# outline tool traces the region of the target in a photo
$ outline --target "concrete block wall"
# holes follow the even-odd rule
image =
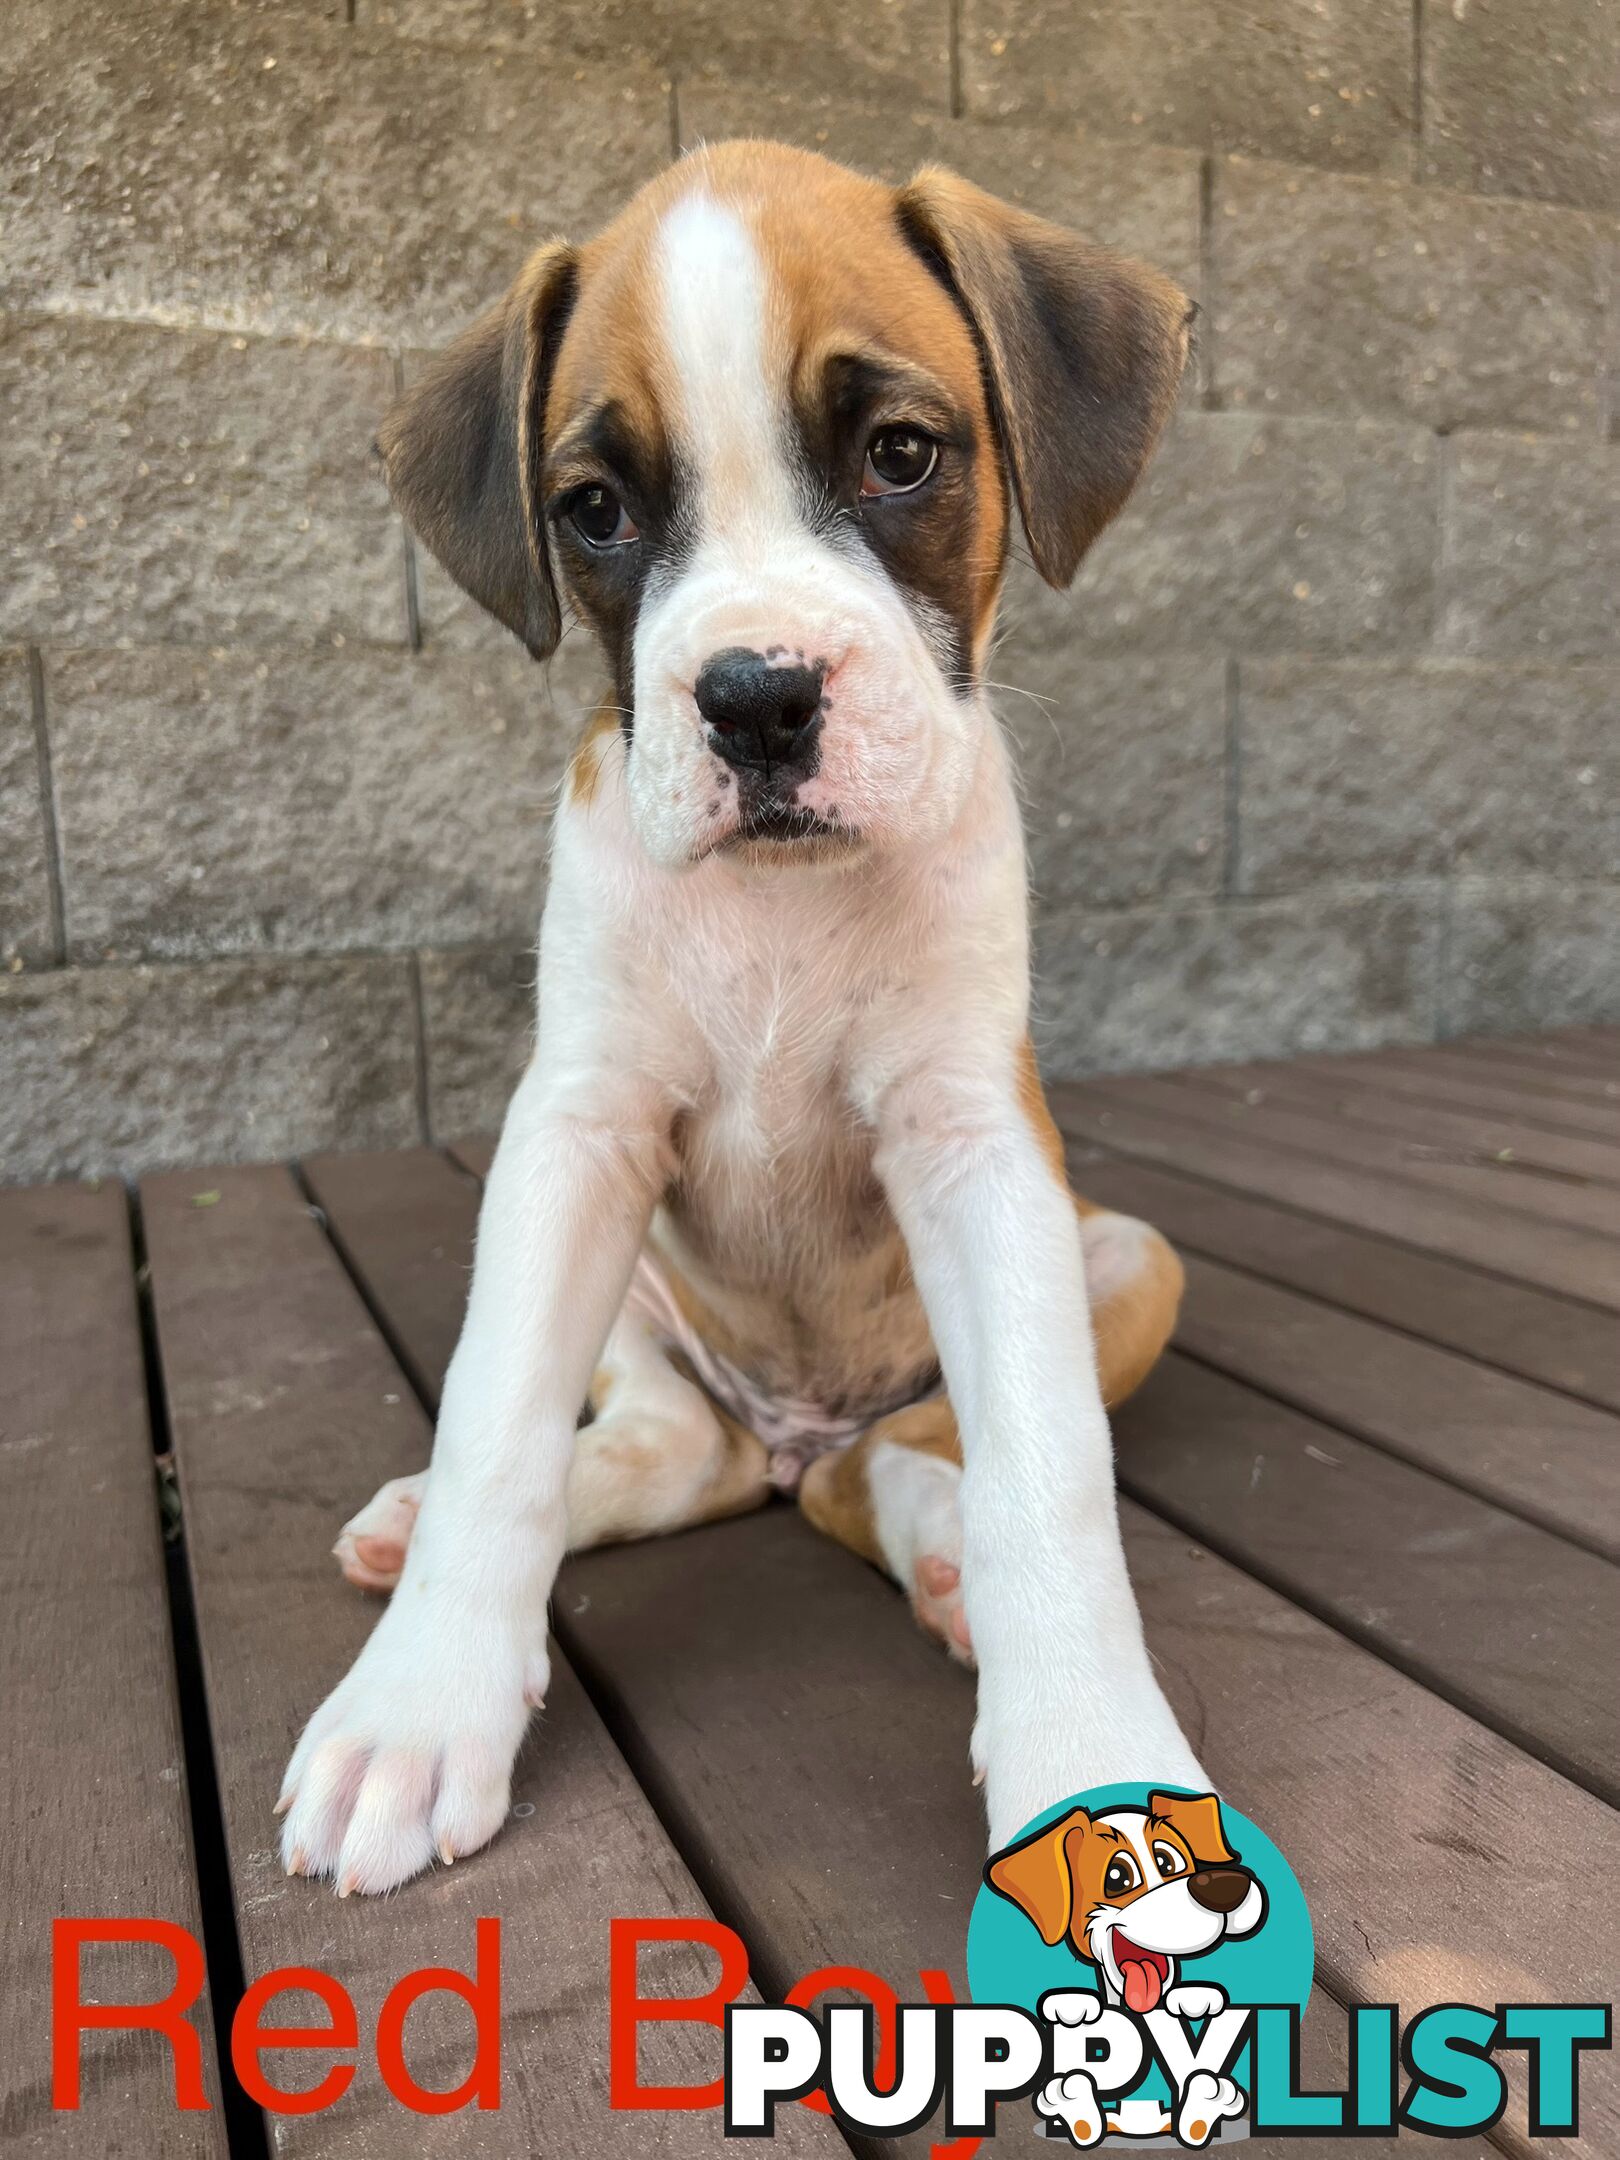
[[[993,671],[1027,780],[1038,918],[1038,1044],[1058,1074],[1620,1016],[1620,299],[1620,9],[1602,0],[885,0],[829,0],[772,14],[719,0],[11,0],[0,77],[0,1177],[410,1141],[494,1124],[524,1053],[548,805],[597,674],[577,632],[543,674],[409,547],[367,458],[376,414],[428,351],[502,289],[534,238],[588,231],[685,142],[739,132],[781,134],[896,179],[927,158],[1166,267],[1202,304],[1197,366],[1148,483],[1064,597],[1017,573]]]

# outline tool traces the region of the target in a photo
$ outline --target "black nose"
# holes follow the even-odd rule
[[[708,658],[694,685],[695,702],[708,726],[713,750],[734,767],[760,769],[768,774],[780,767],[805,768],[813,749],[822,703],[822,667],[778,662],[747,648],[730,648]]]
[[[1189,1889],[1194,1901],[1209,1911],[1224,1914],[1234,1912],[1247,1895],[1251,1879],[1247,1870],[1235,1866],[1197,1871],[1190,1878]]]

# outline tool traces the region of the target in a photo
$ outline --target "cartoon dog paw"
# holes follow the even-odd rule
[[[1188,2079],[1181,2095],[1176,2123],[1176,2137],[1185,2146],[1198,2149],[1207,2143],[1222,2121],[1242,2114],[1246,2105],[1245,2093],[1230,2079],[1205,2071],[1195,2071]]]
[[[1183,1984],[1168,1990],[1164,1997],[1165,2007],[1177,2018],[1183,2020],[1203,2020],[1216,2014],[1228,2007],[1228,1998],[1220,1987],[1207,1984]]]
[[[1104,2109],[1091,2076],[1083,2070],[1074,2070],[1048,2081],[1037,2096],[1036,2107],[1042,2116],[1061,2125],[1076,2146],[1083,2149],[1096,2145],[1105,2133]]]
[[[1046,2021],[1065,2026],[1087,2025],[1096,2021],[1101,2015],[1104,2006],[1100,1996],[1086,1991],[1051,1991],[1040,1997],[1037,2014]]]

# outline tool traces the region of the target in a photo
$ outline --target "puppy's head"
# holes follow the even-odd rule
[[[391,488],[408,521],[461,585],[543,658],[557,643],[565,597],[598,635],[615,673],[633,823],[653,857],[675,865],[727,847],[764,862],[925,840],[948,830],[964,805],[989,719],[978,689],[1016,503],[1037,569],[1060,587],[1129,493],[1168,415],[1185,359],[1189,304],[1167,281],[931,168],[897,191],[778,144],[736,143],[694,153],[657,179],[592,243],[541,248],[502,304],[462,336],[389,415],[379,436]]]
[[[1218,1799],[1212,1793],[1191,1797],[1154,1793],[1146,1809],[1123,1807],[1093,1815],[1080,1808],[990,1860],[986,1882],[1026,1913],[1050,1946],[1067,1938],[1076,1956],[1097,1964],[1110,1996],[1142,2014],[1155,2008],[1174,1980],[1178,1960],[1206,1952],[1226,1937],[1249,1935],[1262,1924],[1267,1909],[1263,1888],[1227,1845]]]

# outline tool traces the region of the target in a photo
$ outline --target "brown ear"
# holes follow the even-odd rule
[[[1199,1864],[1229,1864],[1236,1857],[1227,1844],[1218,1799],[1212,1793],[1191,1798],[1152,1792],[1148,1800],[1148,1814],[1164,1821],[1179,1834]]]
[[[1183,293],[1155,270],[1082,240],[1060,227],[1006,205],[940,167],[922,169],[898,195],[898,212],[906,235],[950,286],[971,321],[981,348],[997,424],[1035,566],[1051,586],[1069,585],[1086,549],[1120,509],[1145,466],[1173,406],[1186,358],[1193,309]]]
[[[550,366],[575,284],[576,258],[571,248],[556,242],[534,252],[508,295],[455,340],[385,416],[377,437],[390,491],[408,524],[462,588],[522,639],[536,658],[548,657],[560,636],[560,613],[539,508],[539,479],[543,453],[543,407]]]
[[[1089,1830],[1092,1820],[1086,1810],[1077,1808],[1030,1838],[993,1856],[986,1868],[985,1879],[989,1886],[1018,1906],[1030,1918],[1049,1947],[1058,1943],[1068,1932],[1073,1910],[1073,1886],[1068,1845],[1072,1832]]]

